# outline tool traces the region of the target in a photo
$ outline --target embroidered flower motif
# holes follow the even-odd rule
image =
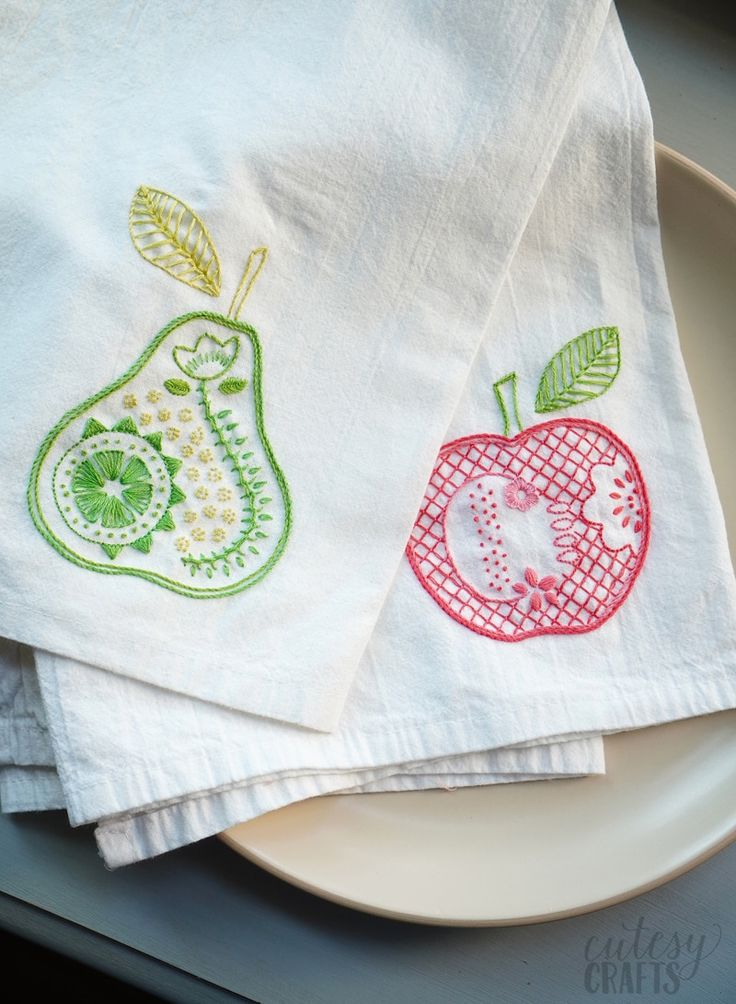
[[[239,339],[235,336],[223,342],[210,334],[204,333],[198,337],[193,347],[183,346],[178,346],[173,349],[174,360],[179,368],[187,375],[198,380],[208,380],[219,378],[232,366],[238,353],[239,347]]]
[[[208,518],[215,518],[217,514],[217,508],[213,505],[209,504],[203,508],[203,515]]]
[[[166,436],[170,441],[174,441],[179,438],[180,434],[180,430],[175,427],[169,427],[166,431]]]
[[[206,536],[205,530],[201,527],[194,527],[191,532],[192,538],[197,541],[201,541],[205,540]]]
[[[215,542],[221,542],[225,540],[226,536],[226,532],[224,528],[220,527],[216,527],[212,532],[212,540]]]
[[[195,467],[190,467],[187,471],[187,476],[189,480],[194,481],[198,481],[200,478],[200,472],[199,468]]]
[[[198,517],[196,511],[188,510],[184,515],[184,522],[191,523],[196,522]]]
[[[620,518],[621,526],[626,529],[632,522],[634,532],[639,533],[642,527],[641,516],[642,515],[640,494],[630,470],[627,468],[624,472],[624,478],[614,477],[614,486],[618,489],[609,493],[609,497],[612,501],[612,515]]]
[[[140,423],[145,426],[151,424],[152,420],[152,416],[149,412],[145,412],[140,415]]]
[[[222,515],[223,521],[227,524],[232,524],[236,521],[237,515],[235,511],[228,508],[223,511]]]
[[[146,396],[148,401],[154,404],[161,400],[162,392],[156,389],[152,389],[148,391]]]
[[[209,491],[207,487],[201,484],[195,491],[195,495],[198,499],[202,500],[207,499],[209,495]]]
[[[176,548],[181,552],[186,552],[189,550],[190,542],[188,538],[184,537],[179,537],[176,541]]]
[[[529,595],[531,586],[531,593],[529,601],[529,611],[541,611],[545,600],[548,604],[557,605],[557,577],[553,575],[547,575],[541,578],[533,568],[527,567],[524,574],[526,582],[518,582],[513,585],[513,590],[522,597]]]
[[[590,472],[594,490],[583,505],[583,516],[592,523],[600,525],[602,538],[606,546],[614,550],[629,546],[636,552],[640,546],[644,520],[644,503],[641,493],[641,485],[628,464],[596,464]]]
[[[147,555],[153,545],[152,531],[175,529],[170,507],[184,500],[185,495],[172,480],[182,462],[161,453],[161,433],[141,437],[133,420],[128,416],[111,429],[91,417],[86,424],[81,439],[67,454],[69,467],[62,464],[58,469],[57,484],[62,497],[74,502],[77,511],[86,522],[78,528],[79,518],[74,516],[71,505],[62,507],[62,514],[72,528],[86,539],[100,544],[109,558],[114,560],[123,548],[129,546]]]
[[[209,448],[203,448],[199,453],[199,459],[204,463],[211,463],[214,459],[214,455],[213,451]]]
[[[137,407],[137,399],[135,395],[131,393],[124,395],[123,400],[123,406],[127,409],[132,409]]]
[[[171,411],[167,408],[161,408],[158,413],[158,419],[162,422],[167,422],[171,417]]]
[[[223,502],[228,501],[232,498],[233,494],[232,490],[228,487],[220,487],[217,492],[217,496],[218,500]]]
[[[208,474],[209,480],[213,482],[217,482],[221,481],[223,476],[221,471],[217,468],[211,468]]]
[[[192,431],[189,436],[190,442],[196,446],[201,444],[204,439],[204,430],[200,427]]]
[[[181,422],[185,423],[191,421],[193,418],[193,413],[191,409],[187,408],[182,408],[178,413],[178,417]]]
[[[194,451],[193,447],[189,444],[183,444],[180,449],[181,455],[186,458],[189,458],[193,456]]]
[[[534,485],[517,476],[504,487],[503,493],[506,504],[511,508],[526,512],[538,503],[539,499],[539,493]]]

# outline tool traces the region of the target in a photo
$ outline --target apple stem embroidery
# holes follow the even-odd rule
[[[545,634],[578,634],[596,629],[617,611],[630,592],[646,558],[650,531],[650,506],[643,477],[632,451],[608,428],[597,422],[564,416],[524,429],[521,424],[516,372],[511,372],[492,385],[503,423],[503,435],[487,433],[457,439],[441,449],[407,548],[407,557],[421,585],[457,623],[487,637],[510,643]],[[543,370],[534,403],[537,413],[550,413],[589,401],[610,389],[620,370],[620,335],[615,327],[598,327],[580,334],[556,352]]]
[[[503,418],[503,435],[508,436],[511,429],[511,415],[520,433],[523,429],[519,415],[517,373],[511,372],[493,384],[494,394]]]
[[[190,597],[201,598],[231,595],[259,581],[272,569],[285,550],[292,519],[290,492],[266,434],[263,410],[261,345],[255,329],[238,319],[268,259],[268,248],[256,247],[250,253],[227,314],[194,312],[178,317],[165,326],[123,376],[64,415],[45,438],[33,463],[28,490],[28,507],[38,531],[61,555],[82,568],[109,574],[131,574]],[[210,296],[220,295],[220,261],[211,236],[200,217],[175,195],[143,186],[135,193],[129,215],[129,233],[140,256],[176,279]]]

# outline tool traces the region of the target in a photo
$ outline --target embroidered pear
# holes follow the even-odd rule
[[[645,482],[631,449],[602,423],[567,416],[521,429],[515,372],[493,385],[504,423],[503,435],[484,433],[456,440],[442,446],[407,548],[407,557],[422,586],[454,620],[475,632],[496,640],[513,642],[545,634],[576,634],[593,630],[614,614],[626,599],[644,563],[649,539],[650,511]],[[620,338],[616,327],[589,330],[561,347],[544,370],[536,397],[535,410],[544,414],[586,402],[610,389],[620,368]],[[511,437],[512,415],[519,432]]]
[[[90,571],[136,576],[192,597],[226,596],[261,581],[284,552],[290,529],[290,493],[267,436],[264,421],[262,350],[256,330],[237,318],[267,258],[267,248],[253,250],[227,315],[202,310],[174,318],[161,329],[137,360],[117,380],[66,413],[43,441],[32,468],[28,494],[31,515],[39,531],[63,557]],[[197,214],[173,195],[142,187],[132,201],[130,235],[142,256],[177,279],[213,297],[220,293],[220,264],[211,238]]]

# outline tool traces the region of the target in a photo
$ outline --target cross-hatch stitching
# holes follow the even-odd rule
[[[595,629],[616,611],[627,596],[645,558],[649,536],[649,504],[641,472],[627,447],[605,426],[585,420],[561,419],[532,427],[514,439],[486,434],[450,442],[441,450],[407,548],[407,556],[421,584],[452,618],[479,634],[502,641],[518,641],[540,634],[575,634]],[[501,494],[518,519],[531,493],[543,508],[556,558],[555,568],[534,569],[525,565],[524,556],[511,554],[505,541],[503,503],[497,503],[491,511],[499,542],[499,561],[507,562],[507,572],[498,571],[483,590],[468,583],[448,545],[447,514],[458,491],[474,484],[481,499],[487,476],[501,477],[517,490]],[[593,522],[586,507],[597,493],[597,473],[620,470],[638,516],[627,525],[629,535],[619,548],[605,544],[603,523]],[[602,520],[621,520],[620,500],[607,498],[596,511]],[[487,560],[489,542],[482,538],[479,546],[486,548],[481,560]],[[520,575],[510,574],[514,558]],[[479,532],[471,521],[468,532]],[[529,485],[521,498],[518,490]]]

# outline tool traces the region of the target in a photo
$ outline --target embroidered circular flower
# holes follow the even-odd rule
[[[193,430],[189,437],[191,444],[198,445],[202,443],[204,439],[204,431],[201,427]]]
[[[218,500],[223,502],[228,501],[232,498],[233,494],[232,490],[228,487],[222,487],[217,490],[217,496]]]
[[[181,464],[179,460],[163,455],[161,432],[142,437],[131,418],[125,418],[110,429],[95,419],[89,419],[79,442],[66,453],[55,470],[54,491],[58,507],[67,524],[83,539],[101,546],[109,558],[114,559],[126,545],[147,554],[153,545],[152,533],[157,530],[170,530],[175,527],[170,508],[186,497],[174,483],[173,479]]]
[[[166,436],[170,441],[174,441],[179,438],[180,434],[180,430],[176,427],[169,427],[166,431]]]
[[[191,532],[192,538],[197,541],[203,541],[206,536],[205,530],[201,527],[195,527]]]
[[[234,524],[237,518],[237,513],[233,510],[228,508],[223,510],[222,517],[224,522],[229,525]]]
[[[148,401],[155,404],[160,400],[162,396],[162,392],[156,389],[152,389],[148,391],[146,396]]]
[[[511,508],[526,512],[538,503],[539,499],[539,493],[534,485],[517,476],[504,487],[503,493],[506,504]]]
[[[196,340],[193,346],[176,346],[173,350],[173,357],[176,364],[187,376],[199,380],[209,380],[221,377],[234,363],[239,351],[239,339],[235,336],[223,342],[208,333],[203,333]]]
[[[180,454],[186,458],[193,456],[194,451],[193,447],[189,444],[183,444],[180,449]]]
[[[214,455],[213,451],[209,448],[203,448],[199,453],[199,459],[204,463],[211,463],[214,459]]]
[[[195,491],[195,495],[199,500],[207,499],[209,495],[209,491],[207,487],[201,484]]]
[[[226,536],[226,532],[224,528],[220,527],[216,527],[212,532],[212,540],[219,543],[225,540]]]
[[[184,537],[178,537],[175,543],[177,550],[184,553],[188,551],[190,546],[190,542],[188,538]]]
[[[529,611],[541,611],[545,600],[548,604],[557,605],[557,594],[556,589],[557,577],[553,575],[547,575],[541,578],[533,568],[527,567],[524,575],[526,582],[518,582],[513,585],[513,590],[521,597],[529,596]]]
[[[145,412],[140,415],[140,423],[145,426],[146,425],[150,425],[152,421],[152,416],[149,412]]]
[[[217,482],[221,481],[223,476],[221,471],[217,468],[211,468],[208,474],[209,480],[213,482]]]
[[[130,393],[123,396],[123,406],[127,409],[132,409],[137,407],[137,399],[135,395]]]
[[[213,505],[209,504],[203,508],[203,515],[207,518],[211,519],[216,517],[217,513],[217,508]]]
[[[197,521],[198,517],[197,512],[190,510],[184,513],[184,521],[187,523],[193,523]]]
[[[632,522],[634,532],[639,533],[642,527],[641,519],[642,513],[640,494],[638,489],[635,485],[631,471],[627,468],[624,472],[624,478],[614,477],[614,485],[617,490],[610,492],[609,496],[613,503],[612,508],[612,516],[620,517],[621,525],[625,530]]]
[[[185,423],[191,421],[193,418],[193,413],[191,409],[187,408],[182,408],[178,413],[178,417],[181,422]]]
[[[187,478],[192,481],[198,481],[200,478],[200,471],[197,467],[192,467],[187,470]]]
[[[167,408],[161,408],[158,413],[158,419],[162,422],[167,422],[171,417],[171,411]]]

